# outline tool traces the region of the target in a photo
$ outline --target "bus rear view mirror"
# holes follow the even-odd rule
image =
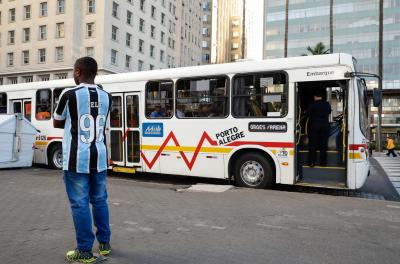
[[[382,93],[378,88],[374,88],[373,91],[373,106],[375,107],[379,107],[381,105],[382,99]]]

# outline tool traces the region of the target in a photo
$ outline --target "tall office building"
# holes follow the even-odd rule
[[[212,7],[213,1],[211,0],[203,0],[202,5],[202,12],[203,10],[202,19],[202,40],[201,44],[202,50],[202,64],[208,64],[211,62],[211,58],[212,30],[212,24],[213,18],[212,13]]]
[[[243,44],[244,36],[243,32],[244,15],[243,7],[244,0],[214,0],[213,7],[213,24],[212,28],[213,32],[212,47],[212,54],[211,63],[224,63],[233,61],[244,58],[243,49]]]
[[[288,23],[288,35],[287,52],[288,56],[299,56],[307,52],[306,48],[315,46],[318,42],[323,42],[328,49],[330,44],[330,0],[303,0],[289,1],[288,12],[288,21],[286,21],[286,1],[278,0],[265,0],[264,59],[283,57],[285,44],[285,24]],[[343,52],[352,54],[358,59],[358,71],[373,73],[378,73],[378,61],[379,1],[375,0],[334,0],[333,5],[333,52]],[[400,135],[400,111],[399,107],[400,101],[400,0],[384,0],[383,67],[383,87],[384,91],[383,110],[383,134]],[[377,114],[376,109],[372,107],[372,121],[376,122]],[[370,87],[377,87],[377,82],[368,82]],[[375,132],[373,127],[372,134]]]
[[[178,0],[174,1],[158,0],[112,0],[108,1],[92,0],[27,0],[23,1],[11,0],[0,0],[0,84],[7,84],[65,78],[72,77],[72,66],[75,60],[82,56],[93,56],[99,64],[99,74],[104,74],[155,69],[181,66],[198,65],[201,61],[201,8],[199,0]]]

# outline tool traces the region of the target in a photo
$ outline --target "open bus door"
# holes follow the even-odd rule
[[[131,93],[116,93],[112,94],[112,105],[110,111],[109,137],[110,147],[110,159],[115,171],[126,172],[134,172],[133,168],[141,166],[140,151],[140,133],[139,110],[140,94],[133,92]],[[132,168],[130,169],[122,169],[124,168]]]
[[[296,163],[297,177],[296,184],[305,185],[326,187],[343,188],[347,188],[347,163],[348,123],[348,95],[349,93],[347,80],[325,81],[301,82],[297,83],[296,90],[296,98],[298,107],[297,111],[296,128]],[[327,144],[326,163],[320,166],[320,152],[317,147],[315,166],[310,166],[309,153],[309,138],[310,126],[309,121],[305,113],[308,107],[313,101],[313,96],[317,91],[323,95],[321,100],[326,100],[331,106],[332,112],[329,118],[329,127]]]

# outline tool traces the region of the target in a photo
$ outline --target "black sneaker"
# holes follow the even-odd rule
[[[66,254],[66,260],[70,262],[91,263],[93,263],[97,260],[96,259],[91,251],[80,251],[79,249],[75,249],[75,250],[68,251]]]
[[[99,243],[99,251],[100,255],[105,256],[109,255],[111,253],[112,249],[109,243]]]

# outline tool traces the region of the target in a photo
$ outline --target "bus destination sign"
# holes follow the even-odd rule
[[[250,132],[287,132],[287,123],[283,122],[250,122],[248,127]]]

